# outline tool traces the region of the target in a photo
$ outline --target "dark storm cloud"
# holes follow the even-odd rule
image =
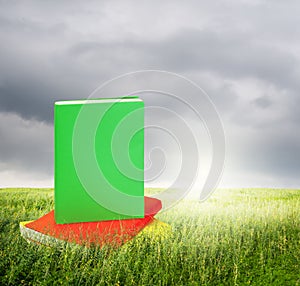
[[[270,43],[257,42],[254,35],[246,33],[222,32],[211,30],[184,29],[162,41],[138,41],[133,39],[121,42],[104,43],[98,42],[84,42],[74,45],[70,50],[70,54],[76,57],[80,57],[100,63],[103,58],[110,62],[113,66],[117,67],[117,63],[122,66],[127,65],[133,68],[138,68],[138,66],[143,66],[154,69],[159,66],[167,70],[173,70],[177,72],[207,71],[219,74],[227,78],[255,77],[286,88],[299,86],[298,82],[297,71],[299,64],[299,60],[290,52],[284,51],[269,44]]]
[[[243,39],[238,42],[228,39],[225,34],[219,37],[210,33],[204,34],[198,31],[183,31],[179,34],[163,42],[147,43],[134,41],[107,43],[85,42],[74,45],[67,50],[58,54],[59,61],[53,61],[53,70],[47,70],[48,66],[41,73],[24,80],[27,75],[20,79],[10,78],[2,83],[0,87],[2,110],[11,110],[17,112],[26,117],[34,116],[48,121],[52,120],[50,107],[55,100],[66,98],[78,98],[87,96],[97,84],[96,78],[92,83],[87,78],[91,73],[98,74],[103,75],[106,69],[108,74],[113,74],[113,70],[134,70],[140,67],[155,68],[159,66],[164,69],[179,72],[207,71],[219,74],[227,78],[255,77],[286,88],[294,88],[299,83],[293,79],[297,61],[290,55],[271,49],[258,47],[250,48],[248,43]],[[60,79],[67,79],[68,85]],[[223,96],[222,98],[223,102],[228,102]],[[80,81],[81,87],[77,88]],[[30,103],[35,101],[34,106]],[[30,66],[28,72],[30,76]]]
[[[205,70],[220,74],[226,78],[254,77],[269,81],[276,85],[280,85],[289,88],[291,84],[297,86],[298,82],[294,76],[299,63],[296,57],[289,53],[263,43],[256,42],[254,35],[243,34],[239,33],[220,33],[213,31],[204,31],[191,30],[189,31],[183,31],[162,46],[165,53],[161,58],[171,68],[187,70]],[[160,49],[158,47],[157,54]]]
[[[49,125],[42,122],[25,120],[14,114],[8,113],[0,113],[0,133],[1,137],[0,148],[0,153],[1,163],[0,172],[12,166],[18,171],[33,172],[38,173],[40,176],[44,174],[51,176],[53,171],[53,144],[52,127]]]
[[[299,1],[227,1],[212,3],[205,1],[192,1],[188,4],[180,1],[155,2],[113,1],[105,3],[72,1],[72,5],[66,1],[55,2],[51,1],[0,1],[0,110],[1,120],[0,167],[4,170],[19,170],[25,173],[27,168],[40,173],[51,174],[52,164],[49,155],[51,144],[53,113],[53,103],[57,100],[87,97],[100,83],[126,72],[143,69],[156,69],[167,70],[188,76],[202,86],[213,99],[223,120],[228,143],[235,147],[229,148],[228,162],[245,173],[257,172],[278,178],[278,182],[285,182],[299,171],[299,138],[294,134],[299,134],[300,114],[297,109],[300,104],[299,87],[300,66],[299,22],[298,11],[300,7]],[[150,101],[166,104],[164,97],[154,96]],[[177,101],[169,104],[175,110],[183,110]],[[184,90],[178,90],[179,94],[184,98]],[[234,179],[234,171],[228,176]]]
[[[281,88],[295,89],[299,87],[297,72],[300,63],[294,54],[271,43],[257,39],[260,31],[236,31],[233,27],[231,30],[186,28],[178,30],[161,39],[152,38],[148,40],[138,37],[129,37],[125,39],[108,41],[97,37],[91,41],[68,37],[72,33],[69,26],[62,22],[47,23],[26,18],[1,18],[3,38],[9,38],[3,46],[10,45],[1,53],[5,64],[0,67],[0,72],[3,76],[0,92],[0,102],[1,110],[10,110],[18,113],[27,118],[35,117],[42,120],[52,121],[51,108],[54,100],[68,98],[81,98],[86,96],[102,81],[123,72],[145,68],[172,70],[179,73],[208,72],[219,75],[225,79],[235,79],[251,77],[266,81]],[[14,48],[15,38],[22,44],[21,48]],[[220,97],[219,101],[229,102],[224,97]],[[34,101],[35,105],[30,104]]]
[[[28,81],[26,82],[18,82],[16,85],[12,82],[6,82],[0,86],[0,111],[7,111],[14,112],[20,115],[26,119],[36,119],[51,122],[53,119],[53,113],[52,106],[53,108],[54,98],[52,94],[51,95],[51,90],[45,88],[33,81]]]

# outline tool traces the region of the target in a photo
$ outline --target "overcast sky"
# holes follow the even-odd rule
[[[190,78],[206,91],[216,106],[223,122],[227,145],[225,170],[219,187],[300,187],[300,96],[299,92],[300,84],[300,1],[259,0],[221,1],[0,1],[0,187],[12,186],[53,186],[53,104],[55,100],[85,98],[103,82],[124,73],[144,69],[167,70]]]

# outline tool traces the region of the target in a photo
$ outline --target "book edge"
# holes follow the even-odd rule
[[[127,102],[144,102],[139,98],[114,98],[109,99],[94,99],[76,100],[58,101],[55,102],[55,105],[64,105],[83,104],[94,104],[99,103],[97,104],[109,103],[113,103],[122,102],[120,103]]]

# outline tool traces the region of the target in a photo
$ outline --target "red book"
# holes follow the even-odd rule
[[[50,244],[53,242],[65,241],[82,245],[93,245],[91,244],[102,246],[107,244],[115,246],[119,246],[131,239],[136,235],[146,226],[154,220],[154,216],[162,207],[161,201],[153,198],[145,197],[145,217],[137,219],[114,220],[108,221],[88,222],[65,224],[56,224],[53,210],[35,221],[20,224],[21,234],[28,240],[44,244]]]

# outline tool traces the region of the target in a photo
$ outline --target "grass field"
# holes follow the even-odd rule
[[[300,285],[300,190],[247,189],[233,190],[218,190],[205,204],[194,201],[183,201],[170,210],[156,215],[159,219],[172,225],[172,232],[166,236],[143,235],[133,240],[128,244],[117,250],[65,246],[61,248],[52,248],[29,244],[19,236],[19,222],[38,218],[53,208],[53,189],[0,189],[0,285],[170,285]]]

